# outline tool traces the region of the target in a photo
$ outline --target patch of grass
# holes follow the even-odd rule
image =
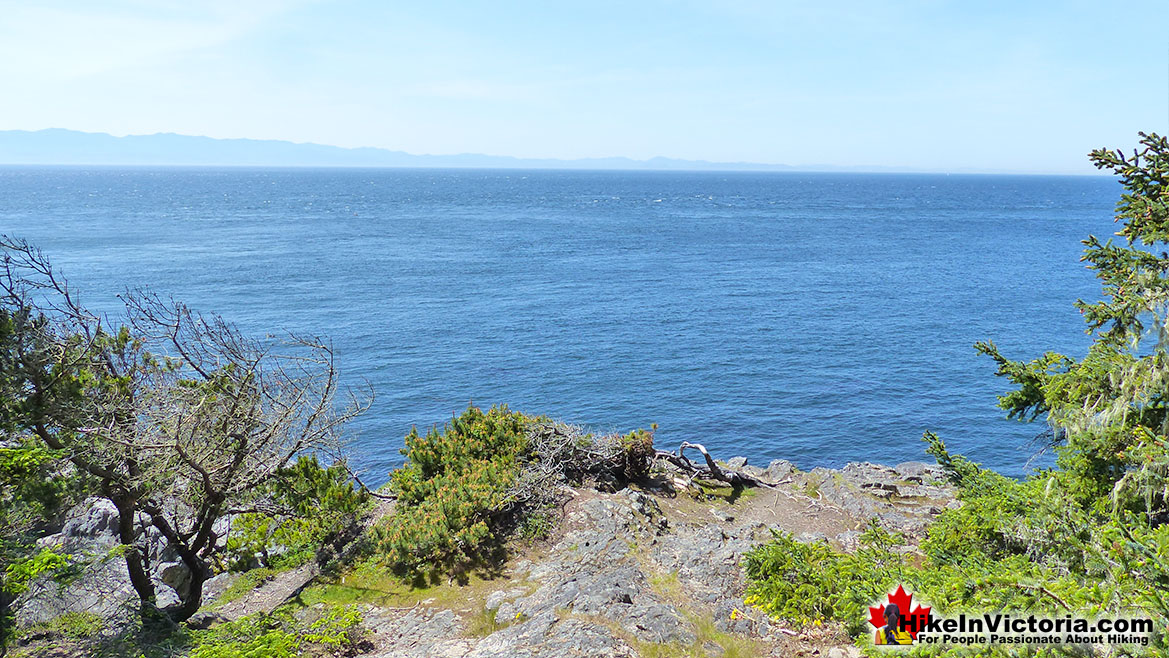
[[[215,609],[241,598],[273,578],[280,571],[270,568],[257,568],[242,573],[215,601],[209,609]]]
[[[702,652],[694,655],[705,656],[707,643],[712,643],[716,645],[722,650],[721,658],[754,658],[763,655],[761,643],[751,638],[741,635],[724,632],[717,629],[715,622],[710,616],[690,615],[697,639],[694,643]]]
[[[313,621],[299,620],[284,611],[279,610],[272,614],[257,614],[207,630],[193,632],[194,645],[189,658],[291,658],[298,656],[350,655],[360,638],[362,617],[355,606],[326,606]]]
[[[19,632],[19,637],[28,638],[44,635],[69,639],[85,639],[97,636],[104,627],[103,619],[97,614],[85,612],[67,612],[51,620],[30,625]]]
[[[516,617],[511,619],[498,619],[497,610],[490,610],[484,607],[480,612],[469,619],[466,634],[471,637],[480,638],[486,637],[513,624],[524,620],[526,618],[521,614],[517,613]]]
[[[667,573],[653,572],[649,578],[649,583],[653,591],[660,596],[670,601],[679,601],[682,596],[682,586],[680,582],[678,573],[675,569]]]
[[[522,519],[518,534],[521,540],[530,543],[544,541],[551,537],[555,529],[558,515],[554,508],[544,508],[529,513]]]
[[[637,655],[643,658],[710,658],[715,655],[724,658],[758,658],[764,655],[763,643],[747,637],[718,630],[710,615],[705,615],[682,609],[683,614],[690,624],[696,639],[690,643],[676,642],[660,643],[640,640],[617,622],[600,616],[565,613],[561,618],[574,617],[603,626],[634,649]]]
[[[15,644],[8,647],[10,658],[41,658],[47,656],[102,658],[173,658],[187,655],[191,641],[190,634],[183,626],[176,630],[157,628],[143,628],[140,621],[136,619],[129,627],[116,632],[106,628],[106,623],[99,615],[86,612],[69,612],[49,621],[31,625],[20,630]]]
[[[331,582],[310,587],[301,593],[296,601],[297,605],[310,606],[320,603],[330,605],[341,604],[366,603],[381,607],[403,608],[425,603],[432,606],[446,608],[466,613],[482,608],[488,594],[509,584],[504,580],[486,578],[476,573],[468,573],[464,583],[456,581],[435,585],[416,587],[388,568],[373,560],[340,575]]]
[[[742,499],[749,499],[759,495],[760,491],[757,487],[733,487],[729,485],[694,481],[694,487],[689,490],[690,495],[693,499],[706,502],[717,501],[722,501],[733,505]]]
[[[808,480],[803,487],[803,494],[810,498],[818,498],[819,496],[820,481]]]

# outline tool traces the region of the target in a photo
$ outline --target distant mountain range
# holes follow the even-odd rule
[[[792,171],[791,166],[747,163],[722,163],[694,160],[682,160],[658,157],[646,161],[619,157],[568,160],[554,159],[532,159],[476,154],[439,155],[418,155],[378,148],[351,148],[273,140],[223,139],[167,133],[118,137],[103,133],[91,133],[61,129],[47,129],[36,131],[0,131],[0,164],[74,165],[193,165],[260,166],[385,167],[478,168],[678,170],[721,170]]]
[[[166,133],[118,137],[104,133],[92,133],[62,129],[47,129],[36,131],[0,131],[0,165],[239,166],[380,167],[554,169],[745,171],[913,171],[909,169],[874,167],[843,167],[827,165],[800,166],[738,162],[729,163],[656,157],[648,160],[638,160],[622,157],[575,159],[532,159],[478,154],[418,155],[372,147],[352,148],[274,140],[224,139]]]

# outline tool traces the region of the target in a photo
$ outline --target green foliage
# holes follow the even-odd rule
[[[255,557],[260,556],[261,566],[277,569],[295,567],[312,559],[315,551],[331,536],[342,530],[369,500],[369,493],[355,487],[345,466],[339,463],[323,468],[315,455],[302,456],[290,466],[277,471],[274,477],[263,486],[261,498],[269,501],[270,511],[245,512],[234,519],[231,533],[225,543],[229,564],[245,569]],[[279,554],[272,554],[275,547],[280,549]]]
[[[543,509],[526,512],[519,525],[518,537],[523,540],[529,542],[536,542],[545,540],[552,536],[556,519],[556,509]]]
[[[355,606],[334,606],[329,608],[316,620],[307,626],[286,612],[280,612],[269,615],[259,614],[249,616],[237,621],[217,626],[210,630],[194,632],[190,658],[290,658],[303,655],[346,655],[355,645],[362,617]]]
[[[69,565],[69,556],[56,552],[56,548],[46,548],[25,559],[13,562],[6,567],[3,580],[3,590],[10,594],[19,594],[27,591],[29,583],[41,575],[61,571]]]
[[[941,438],[926,432],[927,448],[957,486],[961,508],[945,510],[931,526],[918,559],[912,562],[896,552],[886,554],[883,568],[874,566],[880,555],[844,556],[823,546],[805,547],[781,536],[748,557],[751,601],[774,615],[802,622],[819,619],[843,621],[855,632],[864,627],[862,607],[897,584],[904,584],[941,612],[1002,610],[1087,616],[1124,613],[1152,617],[1156,628],[1165,629],[1169,620],[1169,456],[1166,446],[1169,423],[1169,254],[1153,249],[1169,241],[1169,143],[1162,137],[1141,134],[1141,147],[1131,154],[1102,150],[1091,153],[1095,165],[1118,173],[1126,190],[1116,210],[1124,245],[1087,238],[1084,259],[1102,282],[1105,299],[1097,303],[1077,302],[1094,342],[1082,360],[1051,352],[1029,362],[1011,361],[990,341],[974,346],[997,362],[998,373],[1017,387],[999,398],[1000,405],[1013,419],[1045,419],[1052,431],[1057,453],[1056,469],[1035,472],[1021,481],[1003,477],[948,451]],[[1165,655],[1165,636],[1158,634],[1142,655]],[[919,648],[916,653],[934,655],[938,650]],[[1008,653],[994,649],[984,655]]]
[[[413,430],[406,438],[407,463],[391,475],[391,489],[398,497],[397,511],[378,532],[377,544],[389,563],[412,575],[459,568],[486,558],[496,543],[491,517],[509,503],[508,491],[519,475],[521,463],[528,451],[527,425],[536,420],[502,406],[491,408],[487,413],[471,406],[460,416],[453,418],[441,432],[434,427],[424,436]]]
[[[105,620],[95,613],[74,611],[64,613],[48,621],[30,625],[21,629],[20,636],[25,637],[31,637],[41,635],[56,636],[72,640],[81,640],[93,638],[99,634],[105,626]]]
[[[863,533],[861,550],[854,554],[835,552],[826,542],[800,543],[789,534],[773,532],[774,540],[756,548],[746,555],[746,567],[749,583],[746,602],[774,616],[803,624],[832,620],[845,622],[852,631],[859,631],[867,616],[866,606],[878,598],[901,577],[904,567],[901,557],[889,549],[899,540],[873,523]]]
[[[1118,507],[1149,514],[1165,509],[1169,460],[1165,447],[1169,407],[1169,331],[1165,328],[1169,307],[1169,255],[1158,249],[1169,241],[1169,142],[1162,136],[1141,134],[1140,148],[1128,153],[1100,149],[1090,154],[1095,166],[1118,174],[1125,190],[1117,207],[1116,220],[1124,225],[1118,233],[1124,243],[1101,242],[1094,235],[1085,240],[1084,260],[1102,282],[1104,297],[1100,302],[1076,302],[1094,341],[1087,355],[1079,361],[1053,352],[1031,362],[1010,361],[990,342],[976,346],[999,363],[999,373],[1019,388],[1000,397],[1000,405],[1012,416],[1026,418],[1045,416],[1060,441],[1057,464],[1071,476],[1062,482],[1081,504],[1103,514]]]
[[[625,478],[632,481],[644,479],[648,476],[653,457],[655,453],[654,440],[654,433],[656,424],[648,431],[639,429],[621,437],[622,459],[622,468]]]
[[[53,472],[60,467],[62,455],[26,438],[14,443],[9,447],[0,447],[0,514],[9,528],[25,526],[46,518],[50,518],[59,512],[66,501],[75,478],[66,477]]]
[[[272,578],[279,572],[274,568],[258,567],[243,572],[231,583],[215,601],[213,605],[217,607],[237,600],[256,589]]]

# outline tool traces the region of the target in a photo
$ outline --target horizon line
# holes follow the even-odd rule
[[[658,155],[642,160],[623,155],[595,156],[576,158],[554,157],[531,157],[465,152],[443,154],[433,153],[414,153],[375,146],[341,146],[316,142],[246,137],[216,137],[169,132],[115,134],[54,127],[34,130],[20,129],[0,129],[0,135],[15,133],[31,135],[56,132],[109,138],[115,140],[158,137],[173,137],[221,142],[252,142],[258,144],[330,149],[346,152],[376,152],[387,155],[420,159],[481,158],[513,161],[516,165],[439,164],[358,164],[336,163],[304,164],[243,164],[236,162],[185,163],[181,162],[123,163],[107,161],[75,162],[0,161],[0,166],[90,167],[249,168],[329,169],[417,169],[553,171],[634,171],[716,173],[857,173],[882,174],[983,175],[1088,177],[1106,176],[1105,172],[1093,173],[1049,172],[977,169],[929,169],[892,165],[792,164],[679,158]],[[602,161],[614,161],[612,166],[578,166]],[[654,161],[675,165],[655,168]],[[621,167],[621,161],[635,166]]]

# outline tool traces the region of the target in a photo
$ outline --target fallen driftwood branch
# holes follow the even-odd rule
[[[719,466],[714,460],[703,445],[683,441],[676,453],[659,450],[655,451],[654,460],[665,460],[692,478],[721,481],[734,487],[760,487],[773,488],[777,486],[741,472]],[[694,449],[701,453],[704,458],[705,466],[697,465],[684,455],[687,449]]]

